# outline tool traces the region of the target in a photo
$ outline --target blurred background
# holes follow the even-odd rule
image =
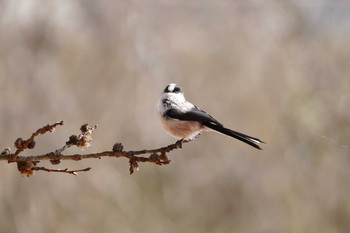
[[[100,160],[68,161],[56,166],[43,162],[46,167],[75,169],[93,167],[91,171],[74,176],[41,172],[30,178],[19,175],[15,164],[0,163],[0,232],[75,232],[148,232],[153,233],[170,232],[215,233],[236,232],[311,232],[323,233],[350,232],[350,5],[349,1],[304,1],[292,0],[248,1],[242,0],[198,1],[134,0],[123,1],[61,0],[50,1],[28,0],[2,0],[0,4],[0,149],[10,146],[14,152],[13,142],[19,137],[28,138],[38,127],[64,119],[65,125],[57,128],[55,132],[38,138],[36,148],[28,153],[35,154],[47,153],[63,146],[71,134],[77,134],[81,125],[87,123],[99,125],[91,146],[83,151],[73,148],[65,153],[90,153],[110,150],[115,142],[123,142],[125,150],[150,149],[167,145],[176,141],[162,130],[156,111],[156,101],[167,83],[174,82],[181,86],[189,100],[208,112],[228,127],[262,139],[268,143],[259,151],[231,138],[210,132],[170,154],[172,162],[168,165],[140,164],[140,170],[130,177],[127,159],[104,158]]]

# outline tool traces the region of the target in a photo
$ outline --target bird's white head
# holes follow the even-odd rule
[[[174,83],[171,83],[167,85],[163,91],[163,93],[181,93],[183,94],[182,90],[178,85]]]
[[[159,113],[163,113],[169,108],[172,106],[177,105],[180,103],[184,103],[186,101],[182,90],[178,85],[174,83],[171,83],[166,86],[161,95],[158,102],[158,109]]]
[[[162,99],[169,99],[175,102],[180,102],[185,101],[184,93],[183,92],[181,88],[181,87],[174,83],[170,83],[170,84],[166,86],[162,93],[161,98]]]

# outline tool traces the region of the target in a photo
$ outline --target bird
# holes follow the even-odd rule
[[[158,113],[160,117],[162,126],[168,134],[182,141],[191,141],[205,131],[215,131],[241,141],[257,149],[262,150],[262,148],[257,144],[265,143],[265,142],[257,138],[227,128],[217,120],[207,113],[185,99],[184,93],[179,85],[171,83],[166,86],[158,100],[157,107]]]

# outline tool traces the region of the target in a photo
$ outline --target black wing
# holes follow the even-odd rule
[[[196,121],[204,123],[205,122],[209,122],[222,126],[222,124],[220,123],[215,119],[207,113],[200,109],[195,107],[196,108],[193,108],[189,111],[185,112],[185,113],[180,111],[176,109],[169,109],[165,114],[165,116],[183,121]]]

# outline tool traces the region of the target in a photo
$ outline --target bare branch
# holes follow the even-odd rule
[[[78,161],[83,159],[87,159],[107,157],[116,157],[114,158],[124,157],[129,160],[129,170],[131,174],[139,168],[138,162],[147,162],[162,165],[169,164],[170,160],[166,154],[176,149],[181,148],[183,143],[188,142],[186,141],[180,140],[173,144],[156,149],[149,149],[133,151],[125,151],[123,145],[120,143],[115,143],[112,151],[107,151],[88,154],[70,154],[64,155],[62,152],[74,145],[80,147],[88,147],[92,140],[92,134],[97,127],[97,125],[92,127],[87,124],[82,125],[80,129],[81,133],[78,135],[72,135],[63,147],[52,152],[40,155],[19,155],[19,153],[25,149],[29,148],[28,145],[33,142],[35,137],[50,131],[52,132],[57,125],[63,125],[63,121],[45,126],[39,129],[27,140],[21,142],[17,148],[17,150],[13,155],[8,147],[0,154],[0,160],[6,161],[9,163],[17,163],[17,167],[20,173],[30,176],[34,174],[34,171],[41,171],[67,173],[77,175],[78,172],[88,171],[92,168],[78,169],[80,170],[56,169],[52,169],[44,167],[38,167],[37,165],[40,161],[49,160],[54,165],[59,164],[61,160],[71,160]],[[141,155],[149,155],[147,156],[139,156]]]
[[[34,138],[39,135],[44,134],[47,132],[54,132],[56,126],[61,125],[63,125],[63,121],[62,121],[49,125],[49,124],[41,128],[40,128],[35,132],[32,135],[29,139],[25,140],[21,139],[23,138],[19,138],[15,141],[15,145],[17,149],[13,156],[15,157],[16,156],[25,149],[31,149],[35,147],[35,143]]]
[[[68,168],[64,169],[50,169],[43,167],[34,167],[33,170],[40,171],[38,170],[50,172],[55,172],[66,173],[78,176],[78,172],[85,172],[91,170],[91,167],[83,168],[85,169],[71,170],[66,169]]]

